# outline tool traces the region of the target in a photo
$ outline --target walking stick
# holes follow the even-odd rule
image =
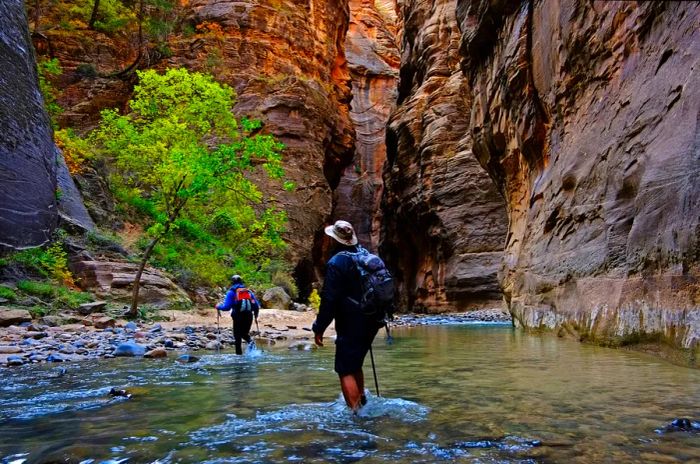
[[[221,342],[220,337],[220,312],[217,308],[217,354],[220,353]]]
[[[378,398],[380,395],[376,370],[373,354],[372,348],[370,344],[369,350],[372,367],[375,385],[375,386]]]
[[[384,321],[386,333],[386,343],[389,345],[393,344],[393,337],[390,332],[389,323],[387,320]]]

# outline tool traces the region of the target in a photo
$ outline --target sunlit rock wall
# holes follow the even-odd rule
[[[352,163],[344,169],[340,183],[334,193],[335,204],[333,219],[345,219],[352,223],[360,241],[367,248],[376,252],[379,240],[381,219],[380,204],[383,187],[382,172],[386,157],[385,133],[389,115],[396,102],[399,60],[396,5],[394,0],[350,0],[351,17],[345,47],[352,80],[352,99],[350,116],[354,125],[356,134],[355,154]]]
[[[287,238],[289,242],[290,258],[301,266],[298,273],[309,273],[315,235],[329,218],[332,210],[332,191],[338,184],[342,170],[350,161],[353,155],[354,133],[349,114],[349,104],[351,97],[350,77],[344,53],[344,46],[349,16],[347,1],[297,2],[289,0],[254,0],[246,1],[194,0],[190,2],[194,27],[216,24],[220,31],[195,38],[183,38],[174,50],[175,55],[167,65],[182,65],[212,72],[217,78],[232,85],[238,92],[237,112],[264,120],[264,131],[273,134],[286,145],[284,165],[288,179],[296,183],[296,192],[285,192],[262,179],[264,189],[275,194],[275,201],[287,209],[289,220]]]
[[[27,26],[23,3],[19,0],[4,0],[0,9],[0,250],[19,249],[46,243],[57,223],[56,186],[57,154],[53,141],[49,119],[44,109],[41,95],[39,91],[35,60]]]
[[[460,67],[459,43],[460,35],[455,16],[456,0],[405,0],[398,3],[403,37],[398,106],[391,116],[387,137],[388,165],[385,174],[385,189],[382,212],[383,230],[381,249],[395,273],[400,285],[401,305],[402,309],[435,311],[458,310],[486,303],[500,304],[501,296],[497,274],[500,265],[507,224],[504,202],[492,181],[473,155],[469,125],[471,106],[471,88]]]
[[[687,349],[688,359],[693,363],[700,343],[700,114],[700,5],[696,2],[587,2],[571,0],[520,1],[458,1],[457,15],[462,35],[463,70],[471,82],[471,133],[474,153],[498,183],[507,201],[510,223],[503,274],[504,295],[517,322],[526,327],[555,329],[564,334],[614,344],[654,341]]]
[[[212,74],[217,80],[230,84],[238,93],[237,114],[262,119],[264,132],[273,134],[286,145],[284,164],[287,180],[295,182],[296,190],[292,192],[283,191],[279,182],[270,182],[262,172],[257,177],[266,193],[271,195],[269,206],[277,205],[287,209],[289,220],[286,236],[291,261],[299,264],[298,274],[303,284],[314,279],[313,251],[317,245],[316,234],[331,217],[334,189],[339,183],[342,171],[352,160],[354,148],[354,131],[350,115],[351,83],[344,48],[349,19],[348,0],[329,0],[306,2],[287,0],[190,0],[177,3],[176,10],[179,27],[190,32],[170,34],[163,46],[167,46],[168,54],[159,51],[152,40],[145,46],[138,67],[161,69],[180,66],[193,70]],[[41,44],[45,53],[53,52],[65,69],[57,85],[63,90],[58,102],[65,107],[60,123],[82,129],[93,127],[99,119],[99,110],[114,106],[123,109],[130,96],[136,76],[117,72],[127,69],[139,55],[133,36],[128,40],[115,33],[112,38],[91,30],[72,32],[45,30],[50,42]]]

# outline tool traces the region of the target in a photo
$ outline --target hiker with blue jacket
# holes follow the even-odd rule
[[[363,362],[380,327],[384,327],[384,321],[365,314],[360,306],[363,284],[360,271],[355,260],[360,256],[375,256],[370,254],[359,245],[352,225],[345,221],[340,220],[325,228],[325,234],[332,239],[333,257],[327,262],[321,298],[321,303],[318,315],[312,327],[315,337],[315,343],[319,346],[323,346],[323,333],[334,319],[337,336],[334,368],[339,377],[342,394],[348,406],[355,412],[367,402],[364,390],[364,376],[362,368]]]
[[[224,301],[216,306],[218,316],[221,311],[231,311],[235,348],[236,354],[242,355],[242,340],[245,340],[250,347],[252,342],[249,334],[252,325],[253,319],[257,321],[260,305],[253,292],[244,285],[242,278],[238,275],[234,275],[231,279],[232,285],[226,294]]]

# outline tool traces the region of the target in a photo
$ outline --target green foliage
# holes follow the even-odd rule
[[[50,308],[49,308],[42,306],[37,305],[30,307],[28,310],[31,316],[35,319],[40,318],[49,314],[53,312],[55,312]]]
[[[57,305],[72,309],[77,309],[81,304],[89,302],[93,300],[92,296],[88,293],[75,291],[63,286],[45,282],[23,280],[17,283],[17,288],[27,294],[54,300]]]
[[[71,128],[54,130],[54,138],[57,146],[61,149],[69,171],[73,175],[81,173],[89,160],[93,157],[93,149],[87,141],[79,137]]]
[[[110,183],[120,203],[138,214],[145,226],[149,238],[158,242],[153,251],[154,263],[174,271],[186,285],[221,285],[234,271],[246,274],[246,280],[270,281],[269,266],[287,247],[282,239],[287,216],[284,212],[261,206],[263,195],[250,179],[250,172],[261,166],[272,179],[282,178],[281,151],[284,147],[271,136],[252,133],[261,127],[260,121],[245,119],[237,120],[232,113],[236,93],[228,86],[217,83],[210,76],[172,68],[162,75],[151,70],[138,73],[140,81],[129,104],[132,113],[121,115],[115,110],[103,111],[101,125],[90,136],[114,171]],[[141,241],[142,248],[148,247],[147,241]]]
[[[63,71],[57,58],[51,59],[42,59],[37,62],[37,66],[39,82],[39,88],[44,100],[44,105],[50,118],[52,125],[57,128],[56,120],[63,110],[56,100],[60,94],[51,81],[61,75]]]
[[[59,240],[46,247],[27,249],[10,256],[8,261],[20,264],[24,266],[29,270],[47,278],[52,278],[61,283],[68,285],[74,285],[73,278],[68,268],[68,262],[66,253]]]
[[[11,301],[15,301],[17,296],[15,291],[11,288],[4,286],[0,286],[0,298],[2,298]]]
[[[45,282],[31,281],[27,280],[23,280],[17,283],[17,288],[20,290],[28,294],[41,297],[52,297],[55,292],[55,285]]]
[[[309,297],[309,305],[315,312],[319,312],[321,302],[321,298],[318,291],[314,288],[311,293]]]
[[[120,0],[100,0],[99,8],[97,14],[97,18],[94,24],[94,29],[109,34],[115,33],[123,29],[136,20],[136,12],[129,8]],[[76,0],[71,2],[70,8],[63,12],[64,21],[76,28],[86,28],[91,16],[94,4],[94,0]]]

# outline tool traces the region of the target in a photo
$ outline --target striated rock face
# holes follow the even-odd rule
[[[138,268],[138,264],[121,262],[87,260],[71,262],[71,270],[80,284],[81,288],[92,291],[100,298],[108,298],[114,301],[131,303],[133,284]],[[187,294],[168,277],[155,269],[147,267],[142,274],[140,285],[139,300],[140,304],[148,304],[160,309],[180,309],[191,306],[191,302]]]
[[[43,106],[43,102],[39,89],[34,57],[27,27],[27,21],[22,0],[6,0],[0,10],[0,98],[0,181],[0,249],[18,249],[40,245],[47,242],[57,223],[56,190],[56,153],[49,120]]]
[[[456,0],[407,0],[400,2],[403,36],[398,108],[392,113],[387,136],[388,163],[385,175],[382,252],[399,280],[402,305],[406,309],[435,311],[458,310],[501,299],[497,273],[500,264],[507,223],[504,203],[492,181],[473,155],[469,125],[471,106],[471,88],[460,68],[459,44],[460,36],[455,16]]]
[[[345,168],[338,186],[334,193],[334,205],[333,220],[344,219],[352,223],[360,241],[367,248],[375,252],[378,246],[381,220],[380,203],[383,190],[382,170],[386,159],[385,128],[397,96],[398,69],[400,60],[397,39],[396,1],[350,0],[350,22],[345,45],[345,50],[352,78],[352,98],[350,115],[356,131],[355,154],[352,163]]]
[[[571,0],[528,2],[458,0],[457,14],[462,34],[463,67],[471,82],[473,152],[499,185],[507,201],[510,223],[503,273],[504,294],[516,321],[525,327],[554,329],[604,343],[622,344],[653,339],[689,350],[692,363],[700,351],[700,202],[700,6],[695,2],[595,2],[588,4]]]
[[[196,0],[191,2],[192,23],[215,32],[180,41],[175,47],[175,56],[167,64],[206,70],[233,86],[238,92],[237,113],[257,117],[264,121],[264,130],[274,135],[286,145],[284,165],[288,179],[296,184],[295,192],[284,192],[263,178],[263,190],[274,192],[277,201],[287,210],[289,219],[287,236],[290,258],[297,263],[295,272],[302,296],[310,294],[312,281],[316,280],[315,265],[318,258],[322,226],[329,221],[333,203],[332,191],[338,186],[343,168],[353,159],[354,131],[349,115],[351,94],[350,76],[344,50],[349,14],[347,2],[342,0],[328,0],[320,2],[296,2],[289,0],[256,0],[244,1]]]
[[[286,145],[284,164],[288,180],[296,184],[296,192],[286,192],[260,174],[262,190],[272,194],[273,200],[288,211],[289,221],[286,237],[289,243],[290,258],[299,264],[299,275],[306,281],[314,280],[313,252],[315,235],[330,218],[332,210],[332,191],[338,185],[342,170],[353,160],[354,130],[349,116],[351,93],[350,76],[343,50],[350,12],[346,0],[302,2],[291,0],[192,0],[178,3],[176,17],[182,18],[189,33],[173,33],[167,40],[169,57],[156,53],[152,43],[138,66],[161,69],[180,66],[214,75],[215,79],[233,86],[238,93],[237,114],[261,119],[264,124],[263,130],[274,135]],[[109,107],[123,108],[130,97],[133,77],[115,77],[115,71],[126,69],[138,54],[133,42],[91,31],[81,31],[82,36],[77,38],[46,31],[55,54],[63,65],[61,104],[66,108],[61,120],[61,124],[89,128],[97,123],[99,110]]]

